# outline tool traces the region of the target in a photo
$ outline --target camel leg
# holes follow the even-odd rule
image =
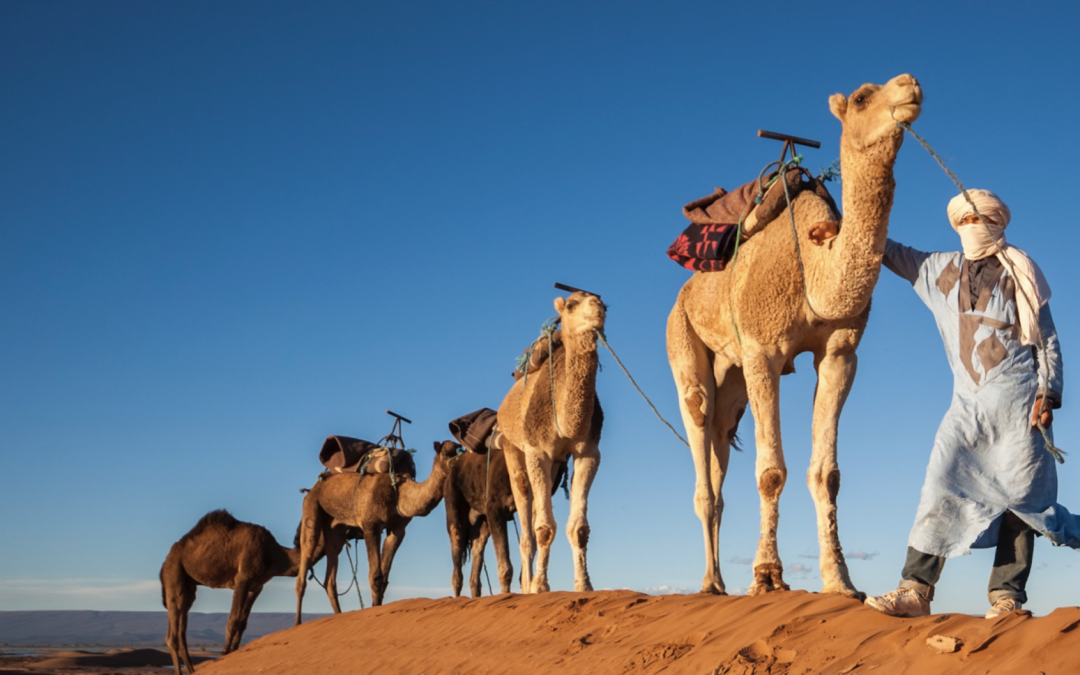
[[[224,654],[236,651],[240,646],[244,632],[246,631],[247,622],[254,605],[262,590],[263,584],[253,582],[249,584],[239,608],[239,614],[234,625],[231,639],[227,638]],[[234,591],[234,602],[239,594]]]
[[[755,472],[761,503],[761,531],[754,563],[754,580],[747,593],[753,595],[789,588],[782,578],[783,567],[778,553],[777,534],[780,496],[786,481],[787,472],[781,443],[779,409],[779,378],[784,359],[783,354],[758,352],[744,355],[744,372],[749,400],[754,418],[757,453]]]
[[[702,593],[725,594],[726,590],[720,574],[718,556],[718,496],[712,485],[712,454],[707,432],[712,417],[716,389],[715,378],[711,365],[712,355],[691,328],[684,314],[676,309],[669,317],[667,341],[670,367],[676,384],[681,415],[693,458],[695,474],[694,510],[702,524],[706,563],[706,567],[701,589]]]
[[[231,653],[234,644],[239,642],[238,632],[244,609],[253,584],[252,579],[242,579],[235,584],[229,617],[227,622],[224,654]]]
[[[379,596],[379,600],[378,605],[382,603],[383,597],[389,582],[389,578],[392,566],[396,553],[405,537],[405,529],[408,521],[396,525],[387,531],[385,542],[383,543],[381,560],[382,580],[382,592]],[[376,604],[373,599],[373,605]]]
[[[839,418],[854,379],[857,367],[857,356],[851,349],[838,353],[827,353],[816,362],[818,377],[814,402],[812,455],[807,480],[816,507],[820,557],[819,561],[823,584],[822,592],[839,594],[851,597],[865,597],[854,588],[840,545],[837,520],[837,498],[840,485],[840,473],[837,460],[837,435]]]
[[[447,530],[450,541],[452,564],[452,587],[454,597],[460,597],[463,585],[463,567],[467,544],[468,520],[468,508],[459,503],[458,494],[447,495],[445,502]]]
[[[520,588],[523,594],[529,593],[532,585],[532,573],[536,550],[536,542],[533,527],[533,496],[526,467],[524,454],[520,449],[511,446],[506,448],[504,452],[510,479],[510,483],[516,509],[521,521],[521,528],[519,545],[521,564]]]
[[[303,500],[299,537],[300,557],[295,591],[297,598],[297,606],[294,626],[302,623],[302,605],[307,583],[308,572],[312,566],[317,544],[323,528],[324,514],[310,494]],[[330,551],[327,550],[327,564],[329,568],[331,558]]]
[[[717,573],[721,589],[724,588],[719,562],[720,554],[720,543],[719,536],[724,508],[723,487],[729,463],[731,446],[740,420],[747,405],[746,389],[741,369],[724,361],[718,356],[715,367],[717,386],[711,422],[711,433],[709,439],[709,483],[711,492],[715,500],[715,529],[714,534],[716,543]]]
[[[340,528],[330,528],[324,534],[325,575],[323,584],[333,613],[340,614],[341,610],[337,588],[337,578],[340,560],[340,554],[346,544],[344,530]]]
[[[586,448],[585,453],[574,458],[573,473],[571,488],[570,516],[567,525],[567,536],[572,550],[575,570],[575,591],[580,592],[593,591],[587,568],[587,548],[590,531],[587,517],[588,495],[600,463],[600,453],[598,448],[594,445]]]
[[[487,518],[498,565],[498,574],[501,593],[510,593],[513,574],[513,569],[510,556],[507,526],[507,522],[499,517],[496,513],[489,512]]]
[[[382,529],[373,525],[365,524],[363,528],[369,567],[369,582],[372,598],[372,606],[381,606],[386,583],[382,568],[380,547],[382,538]]]
[[[553,515],[551,493],[552,476],[551,475],[552,461],[534,450],[525,452],[525,460],[533,498],[533,525],[537,546],[536,570],[530,589],[533,594],[550,591],[547,575],[551,546],[557,531],[557,527]]]
[[[181,675],[181,659],[191,673],[195,671],[194,666],[191,661],[186,640],[187,620],[189,612],[195,600],[196,588],[195,582],[185,575],[185,578],[178,580],[176,589],[167,591],[166,607],[168,611],[168,622],[167,643],[174,666],[175,675]]]
[[[469,587],[472,598],[477,598],[482,596],[481,574],[484,566],[484,552],[489,536],[488,519],[481,519],[472,529],[472,542],[471,549],[472,561]]]

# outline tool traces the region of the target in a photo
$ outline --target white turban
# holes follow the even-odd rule
[[[1010,209],[992,191],[973,189],[957,195],[948,203],[947,212],[951,224],[960,236],[965,255],[968,259],[976,260],[995,254],[1017,282],[1016,304],[1023,344],[1033,345],[1039,342],[1038,321],[1038,309],[1050,299],[1051,291],[1041,270],[1025,252],[1006,243],[1004,232],[1011,219]],[[982,221],[963,225],[959,224],[964,218],[976,213],[982,217]]]

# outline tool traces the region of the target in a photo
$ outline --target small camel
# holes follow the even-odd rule
[[[406,527],[413,518],[428,515],[443,498],[443,486],[451,463],[457,455],[457,444],[452,441],[434,442],[435,454],[433,468],[427,480],[419,483],[407,474],[396,474],[396,488],[390,474],[383,473],[371,475],[352,473],[331,474],[318,481],[305,496],[298,540],[300,549],[296,587],[297,602],[296,625],[301,623],[307,572],[315,562],[317,553],[324,552],[326,557],[326,589],[334,613],[340,613],[336,587],[336,576],[338,557],[345,541],[347,528],[358,528],[367,548],[372,605],[377,606],[382,604],[394,556],[404,537]],[[385,529],[386,537],[384,545],[381,538]]]
[[[761,501],[761,532],[754,564],[754,578],[749,595],[785,589],[777,543],[778,501],[788,475],[780,438],[779,377],[793,370],[793,359],[802,352],[813,352],[818,379],[814,400],[812,446],[808,482],[816,507],[823,592],[857,597],[839,543],[836,505],[840,482],[837,454],[837,424],[856,372],[856,350],[868,320],[871,296],[880,272],[895,184],[893,168],[904,134],[897,122],[913,122],[921,112],[922,90],[915,78],[905,73],[882,85],[865,84],[848,97],[836,93],[829,99],[830,110],[841,122],[843,228],[838,237],[821,246],[811,246],[813,224],[838,219],[826,202],[809,190],[801,192],[792,205],[801,251],[801,263],[786,210],[771,225],[748,218],[745,227],[758,232],[740,246],[735,264],[720,272],[695,273],[682,288],[667,324],[667,349],[696,471],[695,510],[703,525],[706,561],[702,592],[726,593],[718,562],[718,533],[723,507],[721,491],[728,464],[731,443],[748,401],[755,421],[757,457],[755,473]]]
[[[522,522],[520,545],[522,570],[521,583],[523,594],[550,591],[547,573],[551,546],[556,532],[552,509],[553,466],[573,459],[570,505],[567,534],[573,552],[576,591],[592,591],[592,585],[588,574],[586,556],[590,531],[587,519],[588,494],[600,463],[599,443],[604,416],[595,389],[598,364],[597,339],[605,324],[606,307],[596,295],[576,290],[567,298],[557,297],[553,305],[560,316],[563,345],[548,357],[549,362],[527,377],[517,380],[505,397],[498,411],[498,423],[505,440],[504,448],[516,507]],[[535,576],[533,572],[534,555],[536,560]]]
[[[160,571],[163,601],[168,613],[167,644],[171,654],[176,675],[181,675],[180,658],[191,673],[195,669],[189,654],[186,636],[188,614],[194,602],[198,585],[214,588],[231,588],[235,592],[227,625],[224,654],[230,653],[238,648],[252,608],[264,585],[274,576],[296,577],[299,567],[299,549],[282,547],[267,529],[259,525],[240,521],[224,510],[215,510],[203,516],[193,528],[172,546]],[[316,557],[321,557],[321,551],[316,551]]]
[[[481,597],[480,575],[484,564],[484,552],[489,538],[493,541],[498,567],[498,577],[502,594],[510,592],[513,574],[507,528],[507,523],[513,519],[516,508],[504,451],[499,440],[485,455],[472,452],[463,453],[447,477],[444,490],[444,503],[453,564],[452,585],[455,598],[461,596],[464,578],[462,570],[467,553],[471,553],[472,559],[469,588],[472,597]],[[556,464],[556,476],[551,485],[555,492],[566,469],[565,463]]]
[[[498,565],[498,574],[501,592],[509,593],[514,570],[510,558],[507,522],[513,519],[515,507],[505,455],[502,449],[493,447],[485,455],[466,451],[450,470],[444,485],[444,504],[453,565],[452,582],[454,597],[460,597],[464,581],[462,569],[466,555],[471,549],[472,563],[469,586],[472,597],[481,597],[480,575],[484,561],[484,552],[488,539],[492,538]]]

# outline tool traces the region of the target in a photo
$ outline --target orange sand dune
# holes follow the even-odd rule
[[[580,593],[556,592],[533,596],[509,594],[479,599],[411,599],[316,620],[261,638],[234,653],[198,668],[201,675],[240,675],[260,673],[524,673],[576,672],[603,675],[610,673],[794,674],[931,673],[1059,674],[1080,672],[1080,607],[1062,608],[1040,619],[1020,612],[991,621],[969,615],[945,614],[916,619],[888,618],[849,599],[800,591],[776,593],[762,597],[686,595],[650,596],[628,591]],[[947,649],[955,640],[956,651],[947,654],[926,644],[933,637]]]

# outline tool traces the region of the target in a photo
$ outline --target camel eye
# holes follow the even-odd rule
[[[567,308],[572,311],[577,305],[579,303],[575,300],[572,300],[567,303]]]
[[[866,100],[866,96],[865,96],[861,94],[855,97],[854,100],[855,103],[860,106],[864,104]]]

